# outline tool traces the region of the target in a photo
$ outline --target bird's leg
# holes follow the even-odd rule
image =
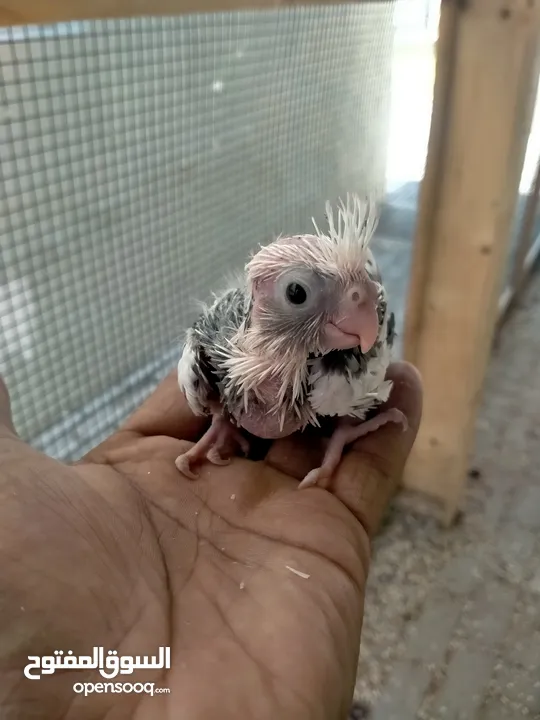
[[[175,464],[179,471],[191,479],[197,479],[198,475],[191,469],[191,465],[207,460],[216,465],[228,465],[231,458],[223,458],[222,453],[230,451],[232,446],[239,446],[242,452],[247,455],[249,448],[249,444],[247,440],[228,418],[217,413],[212,416],[212,423],[210,427],[195,445],[176,459]]]
[[[393,422],[402,425],[404,431],[408,428],[407,417],[399,410],[391,407],[368,420],[355,425],[351,424],[350,419],[345,419],[338,424],[331,437],[323,459],[322,465],[308,473],[300,484],[298,488],[310,487],[330,479],[340,463],[345,446],[378,429],[389,422]]]

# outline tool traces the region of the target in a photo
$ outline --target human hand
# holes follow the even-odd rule
[[[2,621],[0,640],[0,708],[2,717],[89,719],[221,718],[332,719],[347,716],[354,686],[370,550],[369,541],[397,484],[415,437],[421,416],[421,384],[412,367],[399,363],[389,371],[396,384],[389,404],[403,410],[410,423],[406,432],[391,424],[362,439],[346,454],[330,489],[297,490],[298,481],[321,460],[323,446],[313,432],[275,442],[264,461],[254,462],[239,458],[223,468],[205,464],[196,483],[182,477],[173,462],[203,432],[205,422],[192,416],[172,374],[122,428],[75,465],[67,466],[32,449],[16,436],[11,421],[7,394],[0,383],[0,562]],[[88,656],[95,645],[117,650],[119,655],[155,655],[159,646],[171,646],[171,668],[166,674],[141,670],[115,680],[149,683],[171,689],[169,694],[75,694],[73,684],[106,682],[96,671],[62,671],[31,682],[22,673],[30,655],[51,655],[55,649]]]

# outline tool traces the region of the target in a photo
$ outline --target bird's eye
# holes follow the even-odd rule
[[[294,305],[298,306],[302,305],[306,302],[307,298],[307,291],[303,286],[296,282],[292,282],[286,286],[286,296],[289,302]]]

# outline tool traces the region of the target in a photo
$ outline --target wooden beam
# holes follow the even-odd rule
[[[19,25],[42,24],[113,18],[126,18],[150,16],[167,16],[192,13],[202,13],[275,8],[295,6],[347,4],[353,0],[293,0],[0,0],[0,26],[5,27]]]
[[[416,355],[422,317],[424,296],[434,243],[432,243],[435,215],[433,211],[437,204],[441,185],[439,179],[444,158],[443,154],[448,130],[448,110],[452,88],[458,12],[456,3],[442,2],[436,58],[436,67],[431,124],[424,178],[420,188],[416,231],[413,252],[413,259],[410,276],[404,338],[404,356],[414,364],[418,361]]]
[[[539,66],[540,0],[446,0],[443,5],[438,68],[438,89],[428,161],[420,205],[412,280],[419,285],[411,288],[405,346],[407,358],[416,364],[423,376],[425,389],[423,422],[404,477],[404,486],[428,493],[444,502],[446,523],[451,522],[459,507],[465,486],[469,456],[474,440],[475,422],[495,325],[501,283],[536,96]],[[445,133],[440,131],[445,116]]]

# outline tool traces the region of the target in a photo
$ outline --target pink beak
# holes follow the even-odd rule
[[[339,349],[349,349],[359,346],[363,353],[367,353],[373,346],[377,339],[379,331],[379,323],[376,300],[377,294],[376,285],[369,279],[366,284],[359,284],[349,288],[341,301],[334,321],[327,324],[324,329],[324,350]]]

